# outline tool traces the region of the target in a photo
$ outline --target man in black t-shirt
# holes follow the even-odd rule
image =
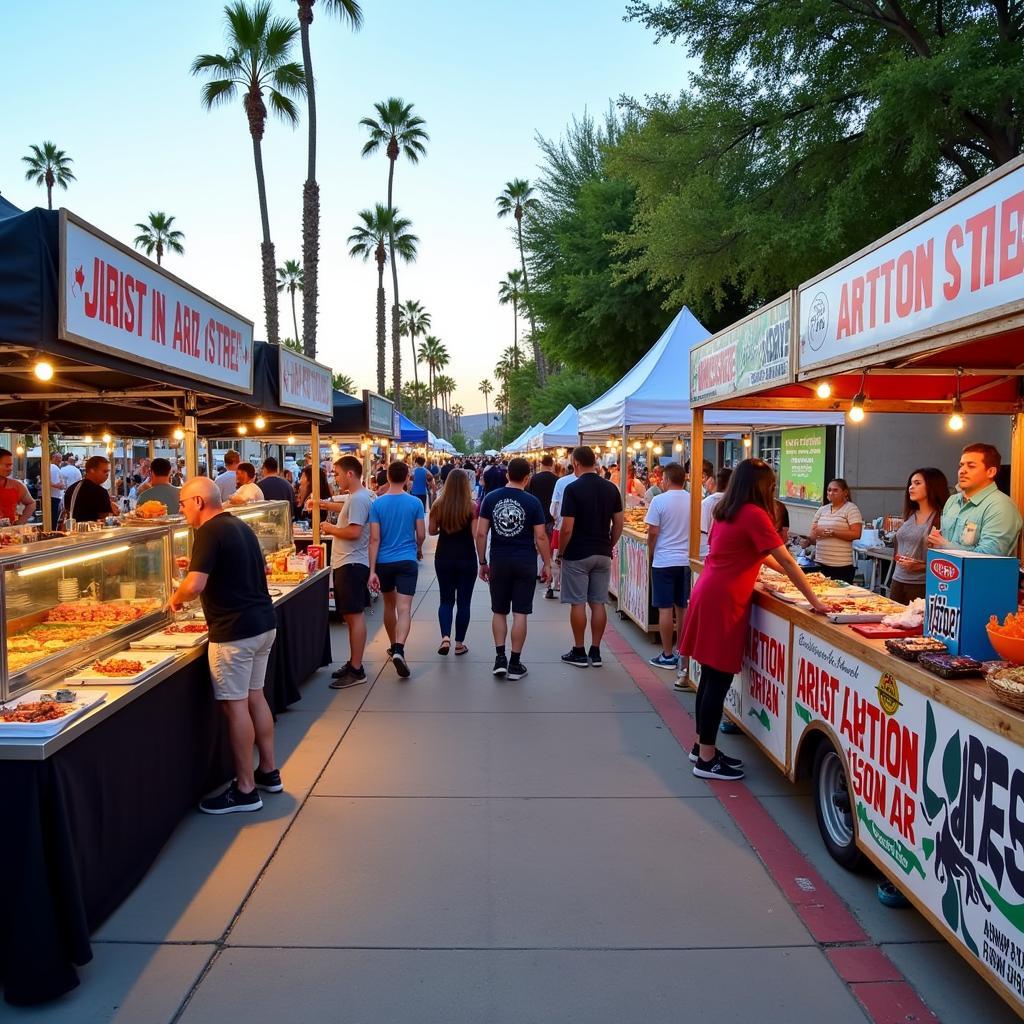
[[[536,584],[536,558],[539,553],[543,563],[541,579],[546,582],[550,574],[550,550],[544,526],[544,513],[537,498],[525,491],[530,474],[529,464],[524,458],[513,458],[508,467],[509,485],[492,491],[483,499],[476,531],[476,543],[480,569],[480,578],[490,586],[492,613],[492,629],[497,653],[492,674],[518,680],[528,673],[520,658],[527,634],[527,616],[531,613]],[[510,611],[513,615],[511,660],[506,658],[505,645],[508,629],[507,617]],[[486,551],[488,532],[491,537],[490,563]]]
[[[489,465],[484,471],[482,475],[483,490],[485,495],[498,488],[505,486],[507,479],[506,469],[494,458],[492,458]]]
[[[553,471],[554,461],[552,455],[543,455],[541,462],[541,471],[532,476],[527,488],[528,492],[538,498],[545,513],[545,519],[549,539],[553,522],[550,510],[554,490],[557,479]]]
[[[570,623],[573,635],[573,648],[561,658],[566,663],[580,667],[601,666],[600,643],[607,624],[606,602],[609,588],[612,551],[622,533],[624,518],[621,496],[618,487],[597,475],[595,454],[589,446],[580,446],[573,451],[572,462],[577,479],[566,487],[561,506],[562,522],[559,537],[561,556],[561,602],[571,604]],[[588,603],[591,611],[591,645],[588,653],[584,647]]]
[[[96,455],[87,459],[84,465],[84,475],[82,479],[68,487],[64,495],[64,514],[66,518],[84,522],[104,520],[107,516],[120,514],[118,509],[104,485],[109,477],[110,469],[110,462],[105,456]]]
[[[267,457],[263,462],[261,475],[258,485],[266,500],[284,500],[289,502],[289,506],[294,514],[295,504],[295,493],[291,485],[279,473],[279,465],[277,459],[272,457]]]
[[[263,691],[267,668],[276,633],[276,617],[267,586],[264,556],[254,532],[244,521],[222,510],[220,489],[213,480],[200,476],[187,482],[180,493],[180,509],[195,532],[188,573],[168,604],[174,613],[199,596],[209,630],[209,663],[215,697],[225,713],[237,776],[224,792],[200,802],[202,812],[216,814],[259,810],[263,806],[259,791],[280,792],[283,787],[275,762],[273,717]],[[259,752],[259,765],[254,773],[252,766],[252,747],[254,739]]]

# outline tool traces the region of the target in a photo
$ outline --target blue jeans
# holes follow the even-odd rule
[[[455,611],[455,641],[459,643],[464,641],[468,628],[471,612],[471,600],[478,570],[476,558],[472,560],[435,562],[435,568],[440,594],[438,617],[442,636],[452,636],[453,611]]]

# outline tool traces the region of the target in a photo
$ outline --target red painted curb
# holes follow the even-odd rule
[[[872,941],[837,894],[792,843],[754,794],[742,783],[710,786],[712,793],[752,847],[768,873],[874,1024],[913,1024],[938,1021],[890,959]],[[617,624],[610,619],[604,642],[643,693],[683,750],[688,752],[695,739],[695,724],[691,715],[676,701],[663,676],[657,676],[620,633]]]

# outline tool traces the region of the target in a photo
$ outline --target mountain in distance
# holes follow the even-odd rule
[[[462,429],[465,436],[472,439],[479,439],[488,425],[493,427],[501,423],[501,417],[492,410],[489,417],[484,413],[468,415],[464,414],[461,418]]]

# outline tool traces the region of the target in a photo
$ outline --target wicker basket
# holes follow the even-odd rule
[[[997,699],[1001,702],[1018,711],[1024,711],[1024,691],[1000,682],[996,675],[988,675],[986,679],[990,688]]]

